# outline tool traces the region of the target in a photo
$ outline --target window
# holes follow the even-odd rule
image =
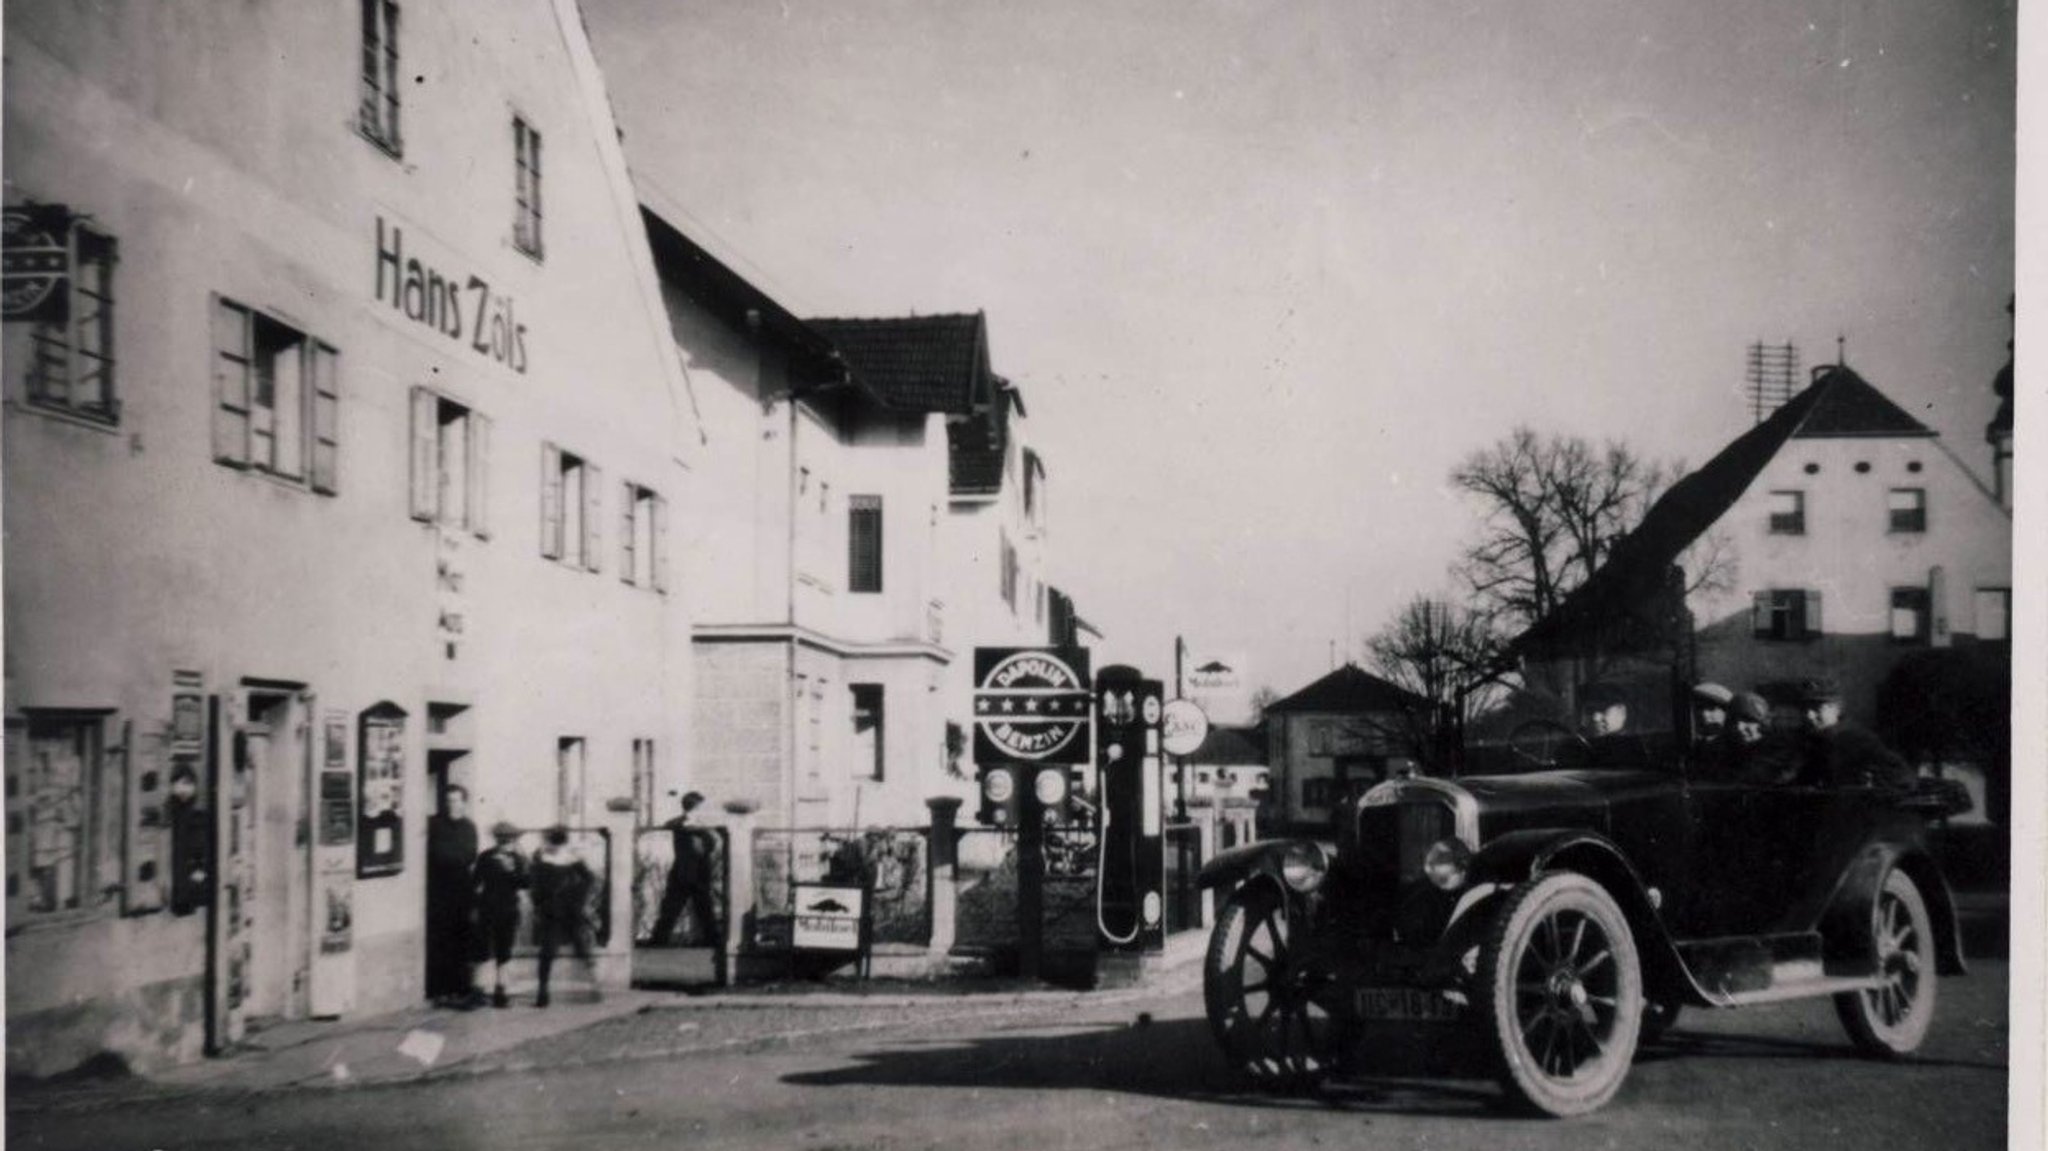
[[[600,570],[599,510],[602,488],[602,469],[550,443],[543,443],[542,555],[593,572]]]
[[[857,593],[879,593],[883,587],[883,537],[882,498],[878,495],[848,495],[849,517],[849,591]]]
[[[585,821],[585,740],[581,737],[563,737],[558,739],[557,758],[558,781],[556,822],[571,827],[581,826]]]
[[[1974,597],[1974,625],[1976,638],[1980,641],[2007,641],[2011,637],[2011,590],[2007,588],[1977,588]]]
[[[1005,602],[1014,612],[1017,606],[1018,562],[1016,550],[1005,533],[1000,536],[1000,592]]]
[[[363,135],[396,157],[402,153],[399,124],[401,81],[399,70],[399,8],[396,0],[362,0],[362,36],[361,89],[358,126]]]
[[[1771,491],[1770,496],[1769,533],[1775,534],[1801,535],[1805,533],[1805,510],[1804,493],[1799,491]]]
[[[1930,611],[1929,589],[1922,587],[1891,588],[1890,599],[1890,634],[1893,641],[1905,643],[1926,643],[1929,633]]]
[[[34,916],[91,910],[116,900],[121,892],[125,777],[112,749],[105,747],[104,712],[47,712],[9,723],[6,732],[6,787],[9,920],[13,924]]]
[[[884,685],[857,683],[848,685],[852,700],[852,720],[855,748],[851,761],[854,777],[879,781],[884,778],[885,766],[884,721]]]
[[[1889,531],[1895,533],[1920,533],[1926,531],[1926,505],[1925,490],[1918,488],[1892,488],[1888,493]]]
[[[1335,780],[1330,778],[1314,778],[1302,780],[1302,803],[1304,807],[1328,807],[1332,804],[1335,793]]]
[[[664,499],[651,489],[628,482],[622,488],[621,556],[621,578],[625,583],[662,592],[666,590],[666,504]]]
[[[1754,593],[1752,613],[1754,634],[1758,639],[1781,640],[1803,640],[1818,637],[1821,633],[1820,592],[1801,589],[1772,589]]]
[[[71,266],[66,313],[69,318],[37,322],[30,331],[31,353],[27,376],[27,396],[30,403],[110,424],[118,422],[119,408],[115,388],[113,267],[116,261],[115,241],[74,218],[70,228]]]
[[[491,418],[425,387],[415,386],[411,394],[411,441],[410,511],[414,519],[472,533],[479,538],[488,538],[488,482]]]
[[[1309,728],[1309,751],[1311,755],[1324,756],[1332,753],[1333,733],[1332,725],[1324,721],[1312,721]]]
[[[514,243],[517,248],[536,259],[542,258],[541,136],[521,117],[515,115],[513,122],[515,149],[515,201]]]
[[[655,740],[648,738],[636,738],[631,741],[634,808],[639,826],[650,827],[658,824],[657,788],[655,750]]]
[[[309,468],[312,489],[330,495],[338,490],[338,354],[335,349],[271,317],[221,297],[214,308],[215,392],[214,450],[218,462],[296,481],[306,479]]]

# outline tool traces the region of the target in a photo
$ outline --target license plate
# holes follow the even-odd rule
[[[1358,1014],[1363,1019],[1426,1022],[1453,1022],[1462,1018],[1462,1007],[1438,992],[1408,988],[1361,988],[1356,991]]]

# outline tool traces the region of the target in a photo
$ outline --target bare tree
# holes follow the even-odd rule
[[[1367,659],[1375,674],[1421,698],[1423,703],[1400,716],[1400,729],[1380,733],[1405,745],[1416,758],[1440,760],[1452,753],[1461,739],[1465,723],[1493,702],[1500,691],[1505,667],[1501,658],[1504,640],[1489,614],[1418,595],[1404,604],[1387,624],[1366,640]]]
[[[1270,705],[1282,698],[1278,692],[1269,686],[1261,686],[1250,697],[1250,721],[1253,726],[1263,722],[1266,710]]]

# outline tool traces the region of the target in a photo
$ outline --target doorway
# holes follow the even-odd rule
[[[313,768],[308,700],[297,691],[250,688],[244,694],[239,738],[251,794],[245,800],[253,820],[249,877],[253,890],[244,894],[250,911],[248,996],[244,1011],[251,1020],[305,1018],[309,1013],[311,938],[310,781]]]
[[[469,931],[471,892],[468,868],[479,850],[474,821],[477,795],[470,749],[469,706],[461,702],[431,701],[427,704],[426,761],[432,809],[428,823],[423,932],[425,991],[430,1001],[465,995],[469,992],[468,964],[472,958]]]

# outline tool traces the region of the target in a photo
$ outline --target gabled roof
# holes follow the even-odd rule
[[[748,333],[748,313],[757,317],[759,337],[792,353],[795,377],[802,383],[839,382],[847,375],[836,350],[820,332],[809,326],[650,207],[642,203],[641,214],[660,279],[673,284],[689,298],[737,332]]]
[[[1346,664],[1294,693],[1265,707],[1266,713],[1299,712],[1370,713],[1377,712],[1395,712],[1428,706],[1428,701],[1419,695],[1363,670],[1355,664]]]
[[[989,401],[993,386],[984,316],[980,313],[886,318],[819,318],[808,323],[837,349],[854,371],[889,404],[899,408],[964,415]]]
[[[1517,653],[1571,636],[1587,626],[1645,610],[1667,591],[1668,573],[1683,552],[1727,512],[1789,440],[1844,437],[1931,437],[1936,435],[1846,366],[1836,365],[1819,370],[1810,386],[1729,444],[1704,465],[1677,481],[1648,511],[1635,530],[1615,544],[1608,561],[1554,611],[1528,628],[1510,647]]]
[[[1186,763],[1201,766],[1237,766],[1262,765],[1268,763],[1264,732],[1255,727],[1239,727],[1212,725],[1201,745],[1184,758]]]

